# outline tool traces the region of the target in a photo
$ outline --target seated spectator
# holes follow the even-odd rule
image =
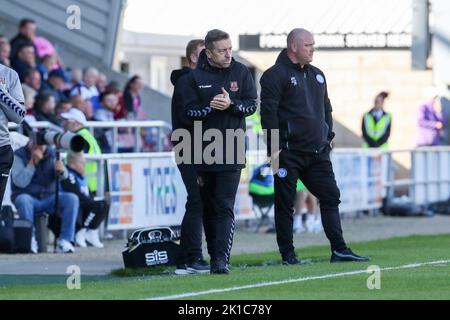
[[[81,111],[85,116],[88,121],[92,121],[94,117],[94,114],[91,100],[89,99],[84,100],[81,95],[75,95],[70,97],[70,101],[73,107]]]
[[[36,69],[29,69],[25,75],[24,81],[22,85],[25,86],[25,85],[37,91],[40,91],[42,85],[41,76],[38,70]]]
[[[145,119],[145,116],[141,107],[141,102],[140,93],[143,88],[143,82],[139,76],[133,76],[127,83],[124,90],[122,98],[120,102],[121,107],[118,112],[115,116],[116,120],[125,118],[130,120],[141,119]]]
[[[105,201],[94,201],[94,195],[89,191],[87,179],[84,177],[85,169],[85,161],[83,153],[69,153],[67,157],[67,164],[69,172],[68,177],[62,180],[61,186],[63,191],[73,193],[77,195],[80,203],[80,210],[77,223],[77,230],[75,237],[76,244],[81,247],[86,247],[88,244],[98,248],[103,248],[104,246],[100,241],[98,228],[107,215],[108,208]]]
[[[38,64],[37,68],[41,75],[41,77],[43,81],[47,81],[48,80],[48,76],[51,71],[55,69],[55,66],[57,66],[57,59],[56,55],[45,55],[42,59],[40,64]]]
[[[26,146],[19,149],[15,152],[14,163],[12,169],[12,200],[21,218],[30,221],[34,226],[34,215],[37,213],[55,214],[55,206],[56,174],[63,174],[63,177],[67,177],[68,173],[61,161],[57,161],[54,149],[45,145],[37,145],[31,141]],[[74,193],[60,192],[58,204],[62,220],[61,232],[57,242],[56,252],[61,253],[70,253],[75,251],[71,242],[74,241],[76,220],[78,215],[79,203],[78,197]],[[31,246],[33,252],[37,253],[37,244],[34,236],[35,232],[33,227],[33,234]]]
[[[35,102],[33,108],[33,112],[35,117],[37,121],[47,121],[56,125],[60,126],[60,123],[56,117],[55,112],[55,107],[56,105],[55,100],[52,94],[48,92],[40,92],[36,97]]]
[[[47,38],[40,36],[36,36],[33,40],[34,45],[36,49],[36,53],[38,58],[42,61],[43,60],[45,56],[52,56],[57,57],[57,53],[53,45]]]
[[[33,69],[37,67],[34,49],[34,46],[30,44],[24,44],[18,48],[17,54],[16,58],[12,59],[11,64],[12,68],[18,73],[21,82],[24,82],[25,75],[27,74],[28,70]]]
[[[11,47],[9,43],[5,41],[6,42],[0,42],[0,64],[2,64],[8,67],[11,67],[11,63],[9,58],[10,56]]]
[[[428,101],[420,106],[417,114],[419,128],[418,133],[417,146],[432,146],[441,145],[443,141],[444,135],[445,120],[442,113],[442,107],[440,98],[436,88],[429,88],[427,94],[429,97]]]
[[[81,85],[83,76],[83,73],[81,69],[77,68],[72,68],[71,71],[71,79],[70,81],[72,86],[71,89],[76,86],[79,85]]]
[[[24,95],[24,103],[26,110],[26,114],[24,120],[28,123],[30,124],[37,121],[34,115],[33,111],[33,107],[35,102],[35,98],[37,95],[37,91],[28,86],[22,86],[23,91]]]
[[[34,40],[36,33],[36,25],[35,21],[31,19],[25,18],[20,21],[19,28],[19,33],[10,41],[11,47],[11,54],[10,58],[12,62],[17,56],[18,51],[21,46],[26,45],[30,45],[34,47]],[[36,58],[37,60],[37,55]]]
[[[71,102],[67,100],[63,100],[56,104],[55,111],[55,115],[59,122],[61,123],[65,120],[61,117],[61,114],[68,112],[69,112],[72,107]]]
[[[95,138],[86,127],[87,125],[87,121],[85,115],[79,110],[75,108],[72,108],[66,113],[61,114],[61,116],[64,120],[63,125],[65,130],[75,133],[83,137],[87,143],[84,152],[90,155],[101,155],[101,150]],[[89,189],[94,195],[97,190],[97,173],[98,169],[97,162],[91,162],[86,165],[86,176],[88,183]]]
[[[99,92],[96,86],[97,81],[99,74],[98,69],[91,67],[85,70],[83,74],[83,81],[74,86],[70,92],[70,96],[80,95],[84,101],[88,100],[92,100],[94,98],[99,96]]]
[[[102,73],[99,73],[96,83],[96,85],[99,95],[95,96],[94,95],[91,99],[93,110],[94,116],[95,114],[95,112],[101,108],[100,101],[100,94],[106,91],[107,81],[106,75]]]
[[[1,34],[0,35],[0,43],[8,42],[9,43],[8,39],[5,35]]]
[[[65,75],[63,70],[61,69],[55,69],[50,72],[48,76],[48,80],[47,81],[42,83],[42,86],[41,91],[47,91],[51,92],[55,99],[56,103],[60,102],[62,100],[67,100],[67,96],[63,93],[65,81]]]
[[[105,74],[101,73],[99,73],[96,84],[96,86],[98,90],[99,94],[100,94],[106,91],[107,83],[107,78]]]
[[[105,121],[114,122],[114,113],[118,105],[118,98],[114,92],[103,92],[100,96],[101,109],[97,110],[94,117],[98,121]],[[112,129],[107,129],[97,128],[95,131],[95,136],[98,142],[103,153],[111,153],[113,144],[113,134]]]

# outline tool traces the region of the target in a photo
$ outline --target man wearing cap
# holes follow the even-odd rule
[[[63,92],[64,85],[65,81],[65,75],[63,70],[61,69],[56,69],[54,70],[53,70],[49,73],[47,81],[42,83],[42,87],[40,91],[47,91],[51,93],[55,97],[55,101],[57,105],[60,101],[62,101],[69,99],[68,98]]]
[[[101,150],[96,139],[86,127],[87,125],[87,121],[85,116],[83,112],[75,108],[71,108],[69,111],[61,114],[61,118],[65,120],[63,124],[65,130],[67,130],[77,134],[83,137],[87,143],[84,152],[89,155],[101,155]],[[98,167],[96,161],[92,162],[87,162],[85,170],[85,177],[87,178],[89,189],[94,195],[97,190],[97,175]]]
[[[27,145],[17,150],[14,155],[14,163],[11,172],[11,179],[12,193],[11,198],[21,218],[29,221],[34,225],[34,214],[45,212],[52,215],[55,214],[55,207],[56,199],[55,195],[56,187],[56,175],[61,174],[63,180],[67,176],[68,172],[61,160],[57,160],[54,148],[46,145],[38,145],[31,139]],[[58,210],[61,214],[61,231],[57,241],[56,253],[70,253],[75,251],[71,242],[74,241],[75,226],[79,208],[79,200],[75,194],[67,192],[59,192]],[[37,254],[37,243],[34,235],[35,231],[33,226],[31,245],[31,251]]]

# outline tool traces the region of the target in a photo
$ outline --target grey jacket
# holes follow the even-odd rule
[[[13,70],[5,66],[0,64],[0,147],[10,144],[10,141],[8,127],[8,122],[13,122],[19,124],[21,123],[25,115],[24,98],[20,81],[17,73]]]

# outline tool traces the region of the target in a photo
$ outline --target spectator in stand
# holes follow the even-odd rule
[[[115,93],[111,92],[105,91],[100,96],[101,109],[97,110],[95,114],[95,120],[100,121],[105,121],[114,122],[114,111],[116,110],[118,103],[118,99]],[[102,129],[100,128],[95,130],[95,136],[100,146],[102,153],[111,153],[113,144],[113,134],[112,129]]]
[[[99,92],[96,86],[97,81],[99,74],[98,69],[91,67],[85,70],[83,74],[83,80],[79,83],[74,86],[71,91],[70,96],[81,95],[83,100],[91,100],[94,96],[99,96]]]
[[[58,120],[55,115],[55,109],[56,103],[53,95],[49,92],[40,92],[36,97],[35,102],[33,108],[33,112],[35,117],[37,121],[47,121],[53,124],[60,126],[60,122]]]
[[[18,48],[17,56],[11,60],[11,66],[18,74],[22,83],[26,74],[30,69],[34,69],[37,67],[35,53],[33,44],[24,44]]]
[[[54,69],[56,70],[52,70],[48,76],[48,80],[47,81],[42,83],[42,87],[41,91],[47,91],[51,92],[55,99],[56,103],[57,103],[63,100],[67,100],[67,96],[63,93],[65,82],[65,75],[63,70],[61,69]]]
[[[0,35],[0,43],[7,42],[9,43],[8,39],[5,35],[1,34]]]
[[[56,55],[45,55],[42,59],[40,64],[38,64],[37,68],[41,75],[42,80],[47,81],[49,73],[54,69],[57,64],[57,59]]]
[[[93,110],[94,116],[97,110],[101,109],[100,97],[101,93],[105,92],[107,84],[107,79],[105,74],[101,73],[99,73],[96,83],[97,91],[98,89],[99,95],[97,96],[93,96],[91,99]]]
[[[438,93],[437,89],[433,87],[429,89],[427,95],[429,96],[428,101],[424,103],[419,107],[418,114],[418,127],[419,125],[417,145],[418,147],[425,146],[434,146],[441,145],[443,141],[444,136],[444,132],[445,120],[442,113],[442,109],[441,100]]]
[[[34,105],[36,96],[37,96],[37,91],[32,88],[28,86],[22,86],[23,91],[24,95],[24,103],[26,110],[26,114],[24,120],[29,124],[37,121],[34,115],[33,110]]]
[[[121,108],[119,112],[116,116],[116,118],[125,118],[130,120],[141,119],[146,119],[142,112],[141,106],[141,102],[140,93],[144,87],[142,79],[136,75],[131,78],[127,83],[125,87],[121,101]]]
[[[70,97],[70,101],[73,107],[83,112],[87,120],[92,121],[94,116],[92,104],[91,100],[89,99],[84,100],[81,95],[75,95]]]
[[[15,152],[14,161],[11,175],[12,179],[12,200],[21,218],[31,221],[34,226],[34,214],[40,212],[45,212],[51,214],[55,214],[55,206],[56,174],[62,174],[64,178],[68,173],[62,161],[56,161],[56,154],[54,149],[45,145],[37,145],[31,140],[26,146],[19,149]],[[71,243],[75,238],[75,226],[79,208],[79,201],[76,195],[71,193],[59,192],[59,210],[62,216],[62,220],[61,233],[57,242],[56,252],[61,253],[70,253],[76,251]],[[31,248],[32,252],[37,253],[37,243],[34,236],[34,227]]]
[[[11,47],[9,43],[5,41],[1,42],[0,43],[0,64],[2,64],[8,67],[11,67],[11,63],[9,58],[10,56]]]
[[[47,39],[41,36],[36,36],[33,41],[34,45],[36,49],[36,52],[38,59],[42,60],[46,55],[54,56],[56,59],[55,65],[58,62],[56,49],[54,47],[52,43]],[[61,67],[60,65],[56,65],[55,67]]]
[[[17,36],[12,39],[10,43],[11,45],[11,54],[10,58],[12,62],[17,56],[20,47],[24,45],[31,45],[35,49],[33,40],[34,41],[36,34],[36,25],[35,21],[31,19],[26,18],[22,19],[19,25],[19,32]],[[33,51],[36,53],[36,50]]]
[[[40,91],[42,85],[41,76],[38,70],[36,69],[29,69],[25,75],[23,84],[21,85],[26,86],[27,86],[37,91]]]
[[[105,74],[101,73],[99,73],[96,84],[99,94],[100,94],[106,91],[107,83],[107,78]]]
[[[63,117],[62,119],[61,114],[68,112],[69,112],[72,107],[72,106],[69,100],[62,100],[56,105],[55,110],[55,115],[59,122],[62,123],[63,121]]]
[[[81,69],[77,68],[72,68],[71,71],[71,80],[72,88],[78,85],[81,85],[83,76],[83,73]]]

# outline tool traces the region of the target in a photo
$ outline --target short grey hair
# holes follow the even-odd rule
[[[291,30],[287,37],[287,47],[288,47],[298,39],[299,39],[301,35],[305,33],[310,34],[311,32],[303,28],[296,28],[292,30]]]

